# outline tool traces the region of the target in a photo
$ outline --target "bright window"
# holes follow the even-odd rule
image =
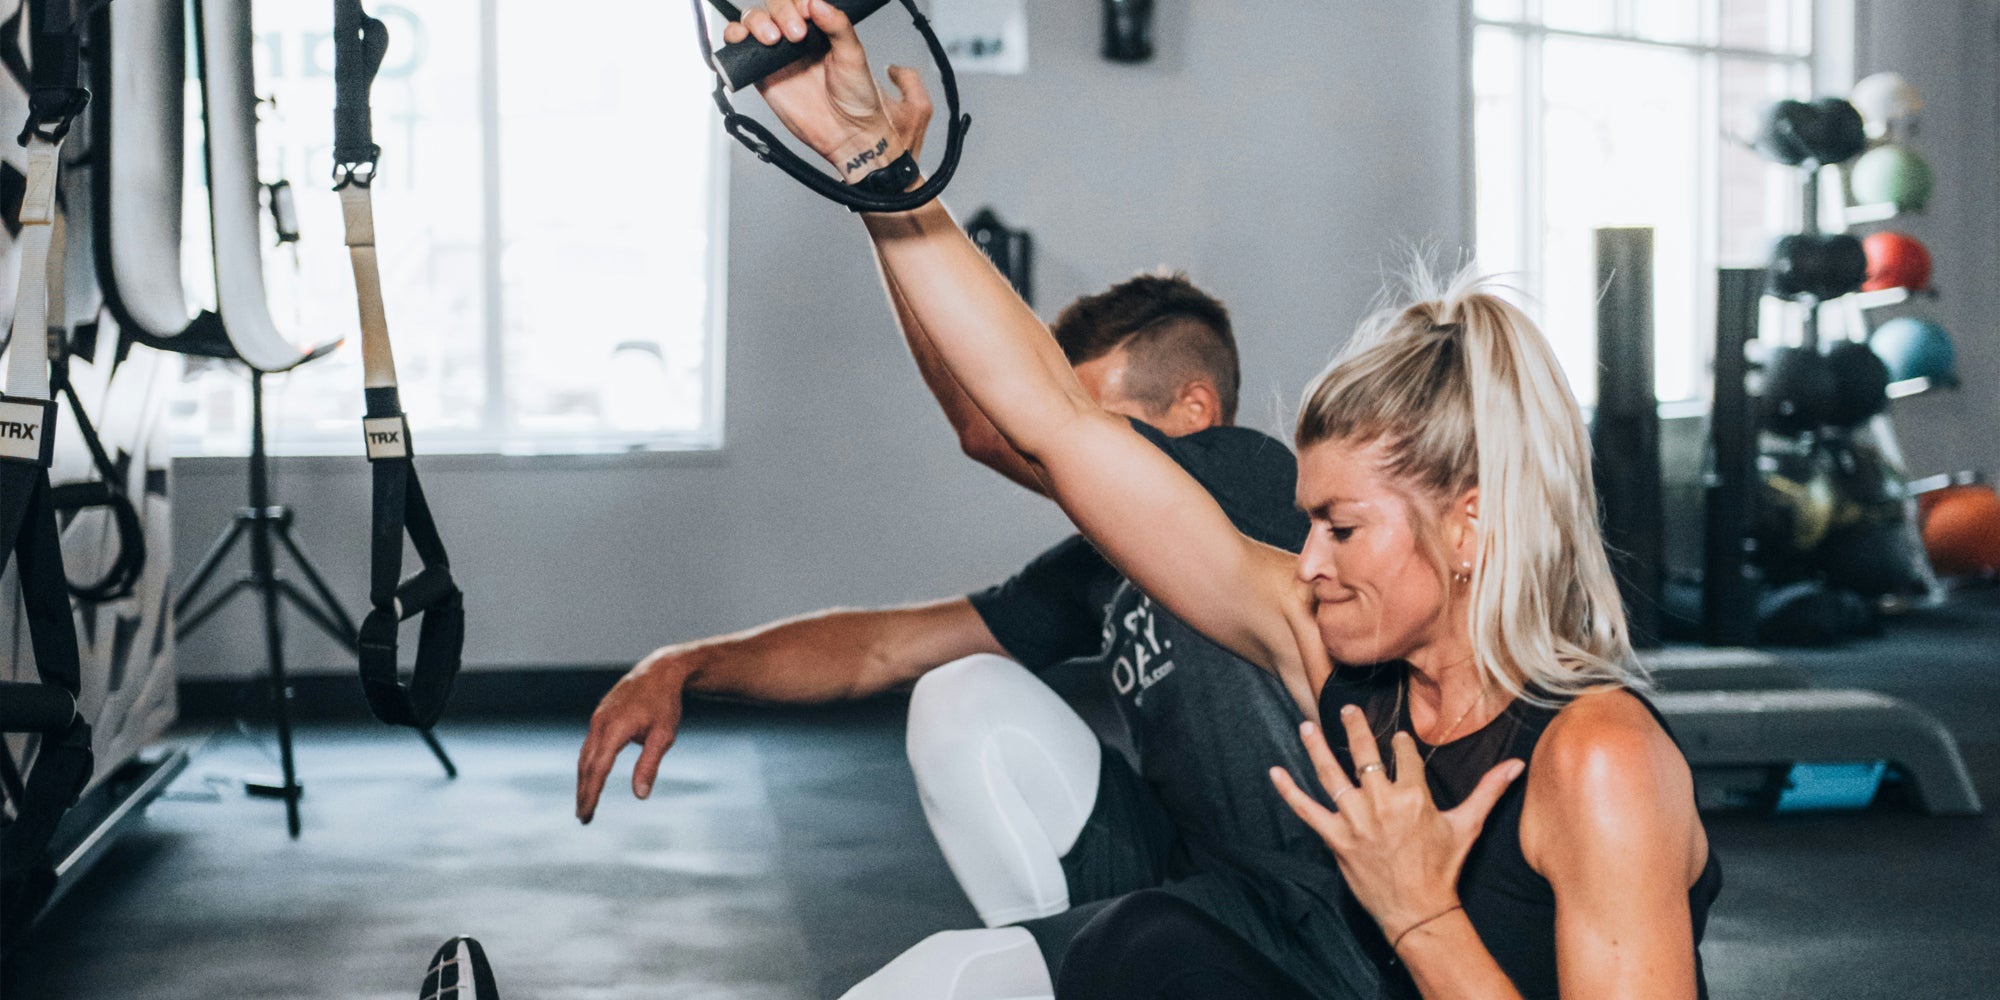
[[[558,15],[525,0],[397,0],[368,5],[388,26],[392,44],[373,90],[374,132],[383,153],[373,191],[386,301],[404,403],[420,452],[588,452],[719,447],[721,440],[725,161],[686,5],[569,0]],[[326,4],[260,3],[255,6],[256,71],[263,108],[258,151],[263,180],[292,183],[304,240],[265,251],[271,310],[279,329],[301,344],[347,338],[336,354],[266,380],[271,449],[281,453],[359,454],[362,401],[358,321],[337,196],[330,189],[334,57]],[[239,368],[195,365],[175,413],[174,429],[181,454],[241,454],[248,444],[248,388]],[[205,257],[206,209],[199,173],[199,105],[192,103],[188,233],[194,258]],[[189,260],[190,300],[213,307],[212,266]]]
[[[1773,236],[1796,228],[1801,211],[1799,172],[1766,162],[1739,142],[1753,134],[1762,107],[1775,99],[1807,96],[1812,74],[1812,0],[1473,0],[1478,251],[1484,268],[1504,275],[1534,301],[1580,399],[1588,405],[1596,400],[1596,275],[1593,230],[1610,225],[1655,228],[1656,390],[1663,401],[1704,397],[1713,337],[1717,267],[1763,265]]]

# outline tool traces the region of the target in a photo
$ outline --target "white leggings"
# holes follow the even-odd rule
[[[1028,1000],[1053,996],[1052,976],[1033,937],[1024,928],[999,926],[1063,911],[1070,905],[1060,859],[1074,844],[1092,810],[1098,789],[1101,745],[1086,723],[1049,687],[1017,663],[999,656],[977,655],[934,669],[918,682],[912,696],[906,747],[926,815],[948,864],[988,929],[942,932],[925,939],[846,994],[846,1000]]]

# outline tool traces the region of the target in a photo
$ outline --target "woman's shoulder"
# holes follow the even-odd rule
[[[1657,717],[1637,693],[1626,689],[1609,689],[1576,695],[1555,714],[1537,746],[1532,763],[1532,782],[1568,801],[1612,802],[1663,791],[1661,784],[1680,785],[1674,778],[1688,775],[1685,759]]]
[[[1692,772],[1677,745],[1641,696],[1629,690],[1615,689],[1578,695],[1555,715],[1531,761],[1521,829],[1523,849],[1531,865],[1554,883],[1559,872],[1575,873],[1646,853],[1671,869],[1685,862],[1698,868],[1707,846],[1695,808]]]

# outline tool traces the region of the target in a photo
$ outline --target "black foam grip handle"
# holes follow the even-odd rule
[[[449,568],[443,565],[426,566],[400,583],[397,592],[397,600],[401,604],[402,618],[406,619],[428,611],[442,602],[457,596],[459,592],[450,574]]]
[[[755,84],[774,72],[804,57],[824,50],[826,42],[824,34],[808,23],[806,36],[800,43],[782,39],[775,45],[766,45],[752,37],[726,45],[715,52],[716,67],[732,93]],[[850,21],[857,23],[886,5],[891,0],[827,0],[831,5],[846,14]]]
[[[0,682],[0,732],[25,733],[59,733],[68,728],[77,716],[76,699],[66,691],[54,686],[37,683]]]

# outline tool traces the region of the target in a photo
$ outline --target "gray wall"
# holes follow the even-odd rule
[[[421,465],[471,608],[467,663],[483,668],[624,664],[662,641],[691,638],[834,604],[862,605],[963,591],[1000,577],[1065,531],[1059,513],[962,459],[896,340],[857,221],[737,150],[732,150],[726,448],[719,454],[524,459],[436,456]],[[1146,67],[1111,66],[1097,57],[1096,3],[1031,3],[1031,70],[1021,78],[966,77],[962,91],[976,122],[950,200],[963,216],[988,203],[1037,239],[1037,304],[1045,314],[1070,298],[1159,263],[1180,267],[1231,304],[1246,359],[1244,422],[1273,431],[1409,245],[1469,241],[1459,5],[1332,2],[1291,8],[1281,28],[1224,0],[1159,5],[1160,58]],[[280,459],[277,495],[299,509],[300,535],[355,610],[364,603],[367,479],[358,459]],[[244,498],[241,462],[206,458],[176,463],[176,560],[189,567]],[[241,601],[179,647],[183,677],[235,676],[262,669],[261,642],[249,601]],[[349,659],[291,620],[293,669],[344,672]],[[906,35],[881,55],[914,65],[923,58],[893,10],[870,37]]]
[[[661,641],[691,638],[834,604],[865,605],[967,590],[1002,575],[1065,530],[1058,514],[960,458],[894,337],[856,221],[732,149],[728,351],[728,443],[721,454],[548,458],[433,456],[422,465],[473,608],[467,659],[474,668],[624,664]],[[1231,303],[1245,351],[1245,422],[1278,432],[1299,391],[1366,305],[1402,248],[1428,240],[1452,248],[1469,240],[1459,5],[1317,3],[1290,10],[1284,31],[1221,0],[1160,4],[1158,61],[1143,67],[1110,66],[1096,56],[1095,3],[1032,3],[1030,72],[1021,78],[966,77],[963,97],[976,122],[951,201],[963,216],[986,204],[1036,235],[1038,304],[1046,315],[1069,298],[1162,262],[1183,269]],[[1898,222],[1929,243],[1943,297],[1927,305],[1955,334],[1965,389],[1898,402],[1895,413],[1912,474],[2000,465],[2000,188],[1992,166],[2000,161],[2000,7],[1987,0],[1857,0],[1856,73],[1898,69],[1929,99],[1917,145],[1940,177],[1930,214]],[[300,511],[302,536],[354,609],[364,602],[367,479],[354,459],[281,460],[277,488]],[[176,463],[176,556],[185,568],[243,499],[241,462],[209,459]],[[188,677],[236,676],[262,667],[254,619],[245,601],[181,645],[180,670]],[[346,671],[347,658],[294,622],[291,650],[298,670]],[[867,34],[890,41],[876,61],[923,62],[912,33],[887,22]]]
[[[1971,469],[2000,474],[2000,315],[2000,137],[2000,5],[1987,0],[1859,0],[1856,69],[1861,76],[1880,70],[1899,71],[1922,91],[1926,100],[1920,131],[1910,144],[1932,164],[1938,183],[1927,214],[1894,223],[1924,241],[1933,255],[1939,300],[1914,306],[1915,311],[1935,316],[1953,334],[1964,388],[1897,402],[1893,413],[1912,475]]]

